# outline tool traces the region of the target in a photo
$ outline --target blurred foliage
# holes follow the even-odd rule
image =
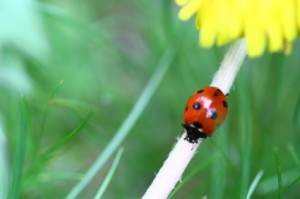
[[[0,118],[6,134],[12,180],[11,190],[16,198],[19,193],[21,198],[64,198],[81,178],[106,146],[133,106],[170,43],[180,48],[170,68],[147,107],[122,144],[124,154],[103,198],[140,198],[143,194],[174,144],[176,136],[180,136],[183,109],[185,102],[194,91],[209,84],[222,59],[226,48],[201,49],[198,45],[198,34],[192,21],[184,24],[177,19],[178,9],[172,1],[61,1],[5,0],[0,3]],[[177,194],[174,198],[198,198],[206,195],[210,198],[240,198],[245,197],[251,182],[259,171],[263,168],[264,174],[254,193],[254,198],[274,198],[281,194],[287,198],[299,198],[300,116],[300,91],[299,87],[300,73],[300,44],[298,39],[290,56],[279,54],[266,54],[257,59],[246,60],[229,97],[229,115],[225,123],[212,138],[206,140],[201,144],[200,149],[184,174],[195,173]],[[111,165],[113,158],[106,165],[93,179],[86,189],[80,194],[79,198],[90,198],[94,197]],[[206,167],[201,166],[211,157],[217,157]],[[278,188],[278,170],[280,166],[281,189]],[[198,166],[202,168],[198,173],[194,172]],[[278,148],[275,159],[274,147]]]

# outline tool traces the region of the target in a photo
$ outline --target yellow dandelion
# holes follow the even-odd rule
[[[300,0],[175,0],[178,5],[182,7],[178,14],[179,18],[184,21],[190,19],[192,16],[196,16],[196,27],[200,30],[199,39],[200,45],[204,47],[210,47],[215,44],[221,46],[241,37],[245,37],[247,44],[247,49],[249,57],[256,57],[261,55],[267,47],[270,52],[278,52],[283,51],[287,53],[291,51],[292,44],[298,35],[300,27]]]

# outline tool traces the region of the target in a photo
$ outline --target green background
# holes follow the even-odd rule
[[[198,33],[194,26],[194,20],[180,22],[177,17],[178,8],[173,1],[38,1],[28,0],[21,2],[14,0],[5,0],[0,5],[0,124],[7,140],[8,165],[10,177],[8,184],[9,198],[65,198],[107,146],[134,106],[142,92],[148,92],[145,87],[157,68],[162,65],[169,67],[161,82],[155,81],[149,84],[159,83],[153,94],[146,97],[149,101],[144,110],[140,107],[141,114],[120,145],[124,150],[118,166],[103,198],[115,198],[134,199],[142,196],[183,130],[181,126],[184,106],[186,101],[193,92],[209,85],[228,47],[204,49],[198,46]],[[260,170],[265,171],[253,194],[253,198],[299,198],[300,161],[300,91],[299,87],[300,73],[300,45],[297,39],[291,55],[265,53],[262,57],[255,59],[246,59],[228,97],[229,113],[224,125],[210,138],[201,143],[199,150],[186,170],[183,179],[193,171],[198,170],[176,195],[175,198],[200,198],[206,195],[210,198],[245,198],[251,183]],[[115,155],[115,150],[113,154],[77,198],[93,198],[96,194],[111,166]],[[7,173],[3,167],[1,173]]]

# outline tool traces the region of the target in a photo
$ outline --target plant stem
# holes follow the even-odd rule
[[[246,55],[245,39],[244,41],[244,39],[236,41],[232,44],[225,56],[218,71],[216,72],[212,81],[211,86],[214,86],[219,88],[224,92],[222,93],[228,94],[230,90],[242,63],[243,62]]]
[[[162,199],[167,198],[176,185],[180,179],[186,167],[196,152],[199,145],[202,141],[202,138],[196,144],[192,144],[185,140],[184,140],[186,133],[185,131],[184,133],[178,141],[161,168],[150,186],[144,195],[142,199]],[[215,86],[222,90],[225,94],[229,93],[231,87],[233,83],[239,69],[246,55],[246,49],[245,40],[239,40],[234,43],[229,49],[224,58],[219,69],[216,73],[212,81],[211,86]]]
[[[198,140],[198,144],[192,144],[184,140],[185,134],[183,134],[169,155],[167,159],[149,188],[143,197],[143,199],[156,199],[167,198],[168,196],[174,188],[176,184],[181,178],[183,172],[195,153],[199,145],[202,140]]]

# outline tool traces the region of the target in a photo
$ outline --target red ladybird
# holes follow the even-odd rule
[[[206,87],[194,93],[189,99],[186,104],[184,112],[184,124],[181,125],[186,129],[187,135],[185,139],[192,143],[197,143],[198,138],[206,138],[207,136],[211,136],[216,129],[218,127],[222,124],[225,119],[227,113],[228,107],[227,101],[226,97],[222,91],[216,87]]]

